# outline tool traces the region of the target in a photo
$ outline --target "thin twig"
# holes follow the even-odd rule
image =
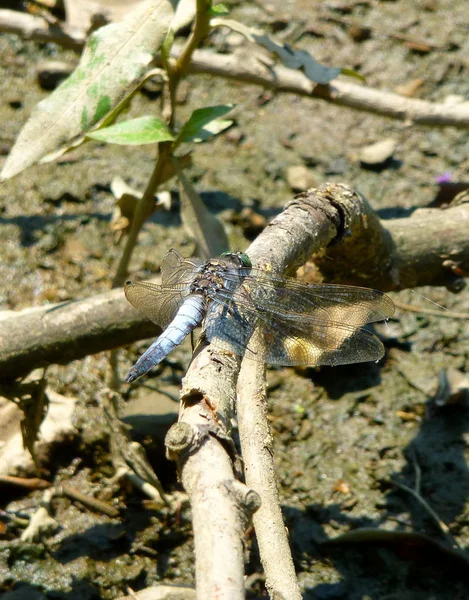
[[[119,514],[119,510],[108,503],[83,493],[68,483],[62,483],[57,486],[55,495],[62,495],[82,504],[89,509],[95,512],[104,514],[112,518],[116,518]]]
[[[253,516],[253,522],[257,536],[260,553],[266,577],[266,586],[272,598],[278,597],[287,600],[301,600],[302,596],[298,583],[291,554],[287,532],[283,520],[277,485],[277,479],[273,460],[272,435],[267,413],[265,366],[258,362],[243,360],[239,377],[237,404],[238,424],[247,485],[258,492],[261,498],[261,506]]]
[[[280,92],[288,92],[296,95],[319,99],[337,105],[376,114],[414,124],[429,126],[451,126],[462,128],[469,128],[469,111],[468,102],[457,105],[449,105],[405,97],[399,94],[372,88],[337,79],[326,85],[319,85],[308,79],[302,72],[289,69],[280,65],[265,64],[254,57],[252,53],[242,53],[221,55],[208,50],[198,50],[194,53],[188,73],[207,74],[257,85]]]
[[[407,311],[412,312],[446,318],[455,319],[465,320],[469,320],[469,313],[463,313],[455,312],[448,310],[439,310],[419,307],[412,305],[407,304],[393,298],[394,303],[397,308]]]
[[[7,9],[0,9],[0,32],[17,34],[25,39],[34,40],[40,42],[52,42],[76,52],[80,52],[86,40],[86,33],[78,31],[66,32],[63,28],[49,24],[44,17]]]
[[[407,492],[413,496],[424,508],[432,518],[447,540],[451,546],[459,547],[458,543],[453,537],[447,525],[440,519],[438,515],[430,506],[418,492],[404,484],[400,483],[396,481],[392,481],[393,485]]]
[[[391,479],[391,483],[395,486],[411,494],[421,505],[427,512],[434,521],[451,547],[461,548],[452,535],[447,525],[443,522],[435,511],[431,507],[422,496],[420,492],[421,474],[421,470],[415,458],[412,462],[416,475],[416,479],[414,489],[413,489],[408,486],[393,479]]]

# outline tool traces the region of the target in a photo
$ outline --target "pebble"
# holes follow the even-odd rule
[[[382,165],[393,156],[398,142],[391,138],[387,138],[365,147],[360,150],[358,157],[360,162],[365,165]]]
[[[286,177],[288,183],[292,190],[299,191],[305,191],[310,188],[317,187],[318,183],[318,180],[314,173],[304,165],[294,165],[287,168]]]

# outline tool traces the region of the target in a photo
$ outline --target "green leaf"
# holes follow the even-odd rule
[[[202,130],[210,131],[210,128],[207,127],[211,122],[228,113],[234,108],[235,104],[231,104],[227,105],[219,105],[195,110],[189,119],[182,128],[176,140],[176,146],[184,142],[194,141],[197,137],[203,138]],[[223,127],[222,129],[210,135],[214,135],[227,127]]]
[[[192,141],[195,143],[200,143],[205,141],[217,135],[232,125],[234,121],[230,120],[216,119],[208,124],[199,131],[190,141]]]
[[[213,5],[209,10],[209,14],[214,17],[219,16],[225,16],[230,14],[230,10],[229,9],[226,5],[222,3],[220,3]]]
[[[164,121],[152,116],[144,116],[138,118],[121,122],[117,124],[99,129],[87,134],[87,137],[92,139],[120,145],[138,145],[151,144],[175,139]]]
[[[168,31],[174,13],[170,0],[148,0],[129,13],[124,20],[102,27],[90,36],[76,70],[49,96],[37,105],[18,137],[6,162],[0,177],[6,179],[15,175],[27,167],[40,161],[49,161],[55,159],[67,150],[80,144],[88,132],[107,121],[139,86],[152,60],[158,53]]]

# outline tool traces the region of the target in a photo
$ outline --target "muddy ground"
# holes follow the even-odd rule
[[[468,321],[446,319],[398,310],[390,325],[377,327],[387,346],[386,359],[377,364],[303,370],[269,369],[269,398],[280,492],[297,570],[305,599],[461,599],[469,597],[469,405],[467,399],[439,408],[434,400],[442,367],[468,371]],[[430,204],[438,193],[437,177],[449,172],[454,182],[469,181],[469,138],[466,130],[422,128],[290,95],[275,95],[256,87],[199,76],[189,78],[180,113],[181,120],[195,108],[231,101],[239,105],[235,132],[197,148],[190,174],[210,208],[224,221],[234,246],[241,250],[250,243],[236,217],[247,206],[270,218],[294,195],[285,176],[290,165],[307,165],[313,182],[345,182],[364,194],[383,218],[403,216]],[[189,506],[184,502],[180,516],[149,503],[138,491],[109,483],[113,474],[105,424],[98,407],[108,357],[104,353],[66,366],[52,366],[47,373],[50,389],[77,400],[76,434],[52,449],[41,465],[41,476],[52,481],[66,480],[82,490],[116,504],[120,511],[118,519],[93,513],[64,497],[54,502],[54,516],[62,528],[39,543],[19,543],[20,527],[5,519],[0,548],[0,588],[5,598],[108,599],[157,583],[192,584],[195,571]],[[13,309],[87,296],[109,289],[123,245],[116,245],[110,222],[115,202],[108,186],[116,175],[142,190],[154,164],[149,147],[131,148],[87,144],[60,162],[32,168],[0,187],[0,308]],[[233,4],[233,16],[287,38],[294,28],[307,31],[295,41],[325,64],[355,68],[366,77],[368,86],[390,90],[421,80],[414,96],[438,102],[469,99],[469,22],[465,3],[448,0],[319,3],[271,1]],[[188,344],[174,352],[154,375],[126,393],[124,411],[146,449],[169,495],[180,489],[172,465],[161,456],[164,432],[176,415],[179,384],[190,356]],[[3,159],[35,104],[48,94],[37,85],[37,67],[46,57],[74,62],[75,56],[50,44],[28,43],[13,35],[0,36],[0,145]],[[157,271],[164,253],[172,246],[188,256],[194,250],[180,223],[176,196],[173,210],[156,216],[145,226],[132,261],[132,271],[148,275]],[[443,289],[424,288],[418,295],[408,291],[392,297],[422,307],[435,307],[425,297],[458,312],[468,311],[468,291],[455,296]],[[398,142],[393,159],[377,171],[363,168],[355,157],[363,146],[390,137]],[[43,492],[27,494],[1,483],[1,509],[32,514]],[[421,497],[447,526],[454,541],[449,540],[425,506],[406,491],[390,483],[392,479],[413,489],[419,478]],[[157,110],[159,100],[137,94],[130,116]],[[121,351],[119,367],[122,378],[147,341]],[[247,574],[262,573],[255,541],[251,536]],[[362,527],[375,528],[368,536],[345,536],[336,546],[324,542]],[[212,42],[226,51],[235,40],[218,31]],[[253,578],[253,596],[265,594],[261,578]],[[344,20],[369,28],[364,36],[348,28]],[[431,44],[416,48],[394,34]],[[440,546],[413,535],[426,534]],[[382,535],[377,529],[409,535]],[[457,544],[464,554],[450,553]]]

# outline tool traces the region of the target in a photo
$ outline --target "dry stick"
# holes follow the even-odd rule
[[[402,310],[410,312],[414,312],[420,314],[435,316],[440,317],[461,320],[465,320],[469,321],[469,313],[463,313],[455,312],[450,310],[432,309],[411,305],[398,301],[394,299],[394,303],[396,307]]]
[[[376,114],[415,124],[429,126],[452,126],[460,128],[469,128],[469,102],[454,106],[434,103],[424,100],[408,98],[395,93],[375,89],[341,80],[335,80],[328,85],[320,85],[308,79],[302,72],[289,69],[280,65],[267,64],[256,58],[253,53],[241,52],[235,54],[221,55],[208,50],[198,50],[194,53],[188,73],[209,74],[216,76],[254,84],[277,91],[294,93],[296,95],[322,99],[333,104]]]
[[[256,493],[238,483],[231,465],[229,436],[240,359],[215,351],[206,346],[198,351],[183,381],[179,421],[168,433],[167,443],[169,456],[178,460],[182,482],[191,499],[195,542],[197,590],[199,598],[213,598],[216,590],[223,590],[222,598],[242,598],[242,548],[239,536],[255,505]],[[262,497],[262,507],[254,522],[259,525],[259,546],[267,577],[267,585],[273,597],[297,600],[301,597],[294,571],[277,496],[265,410],[262,406],[255,416],[256,427],[251,431],[249,416],[253,386],[257,385],[260,390],[254,404],[264,397],[264,383],[254,362],[243,368],[243,377],[249,378],[250,386],[244,378],[239,385],[240,401],[239,412],[241,441],[247,455],[246,470],[248,487],[253,486]],[[354,221],[352,213],[361,214],[367,204],[345,185],[324,185],[319,188],[298,196],[286,208],[264,231],[251,246],[248,253],[255,267],[267,267],[272,273],[283,273],[287,267],[298,267],[313,252],[339,237],[346,220]],[[224,569],[220,564],[220,556],[224,557]],[[256,451],[249,452],[252,443]],[[238,489],[237,495],[229,492]],[[225,453],[223,443],[229,452]]]
[[[374,212],[367,212],[366,217],[352,229],[352,235],[346,237],[340,245],[330,246],[323,255],[314,257],[315,267],[319,270],[321,278],[327,281],[377,287],[384,291],[400,290],[428,285],[446,287],[452,291],[459,291],[464,284],[463,274],[469,270],[469,246],[467,232],[469,228],[469,202],[444,209],[419,209],[406,219],[395,219],[382,222],[383,229],[370,228],[370,223],[378,219]]]
[[[119,514],[119,510],[115,507],[99,499],[89,495],[86,495],[75,487],[67,483],[61,483],[56,488],[55,496],[62,495],[82,504],[87,508],[97,513],[102,513],[112,518],[116,518]]]
[[[126,301],[121,288],[84,299],[15,312],[0,313],[0,379],[5,380],[25,375],[35,368],[54,363],[64,364],[91,354],[117,347],[159,333],[161,329],[147,320]]]
[[[225,449],[224,444],[232,450],[232,443],[229,434],[230,423],[233,412],[236,378],[240,361],[233,356],[212,354],[209,349],[205,348],[197,353],[183,381],[179,422],[169,430],[166,440],[168,457],[177,460],[182,483],[191,501],[195,545],[197,598],[201,600],[212,598],[223,600],[241,600],[244,596],[244,551],[243,544],[244,534],[253,512],[259,505],[258,494],[239,482],[235,475],[232,457]]]
[[[86,33],[74,31],[69,34],[62,28],[52,25],[44,18],[40,16],[7,9],[0,9],[0,31],[10,33],[17,34],[24,38],[41,42],[54,42],[66,48],[72,49],[76,52],[80,52],[86,40]]]
[[[334,104],[380,115],[416,124],[430,126],[453,126],[459,128],[469,128],[469,104],[449,105],[404,97],[395,93],[379,90],[341,80],[335,80],[328,85],[318,85],[307,78],[302,72],[289,69],[280,65],[272,64],[270,58],[261,61],[248,50],[233,54],[221,55],[208,50],[195,50],[186,73],[208,74],[253,84],[282,92],[289,92],[298,95],[321,99]],[[42,17],[35,17],[9,10],[0,10],[0,31],[17,33],[28,39],[46,40],[60,44],[66,47],[72,47],[71,40],[76,51],[83,46],[84,41],[81,37],[73,38],[71,34],[50,27]]]
[[[421,470],[416,460],[414,458],[413,463],[416,476],[416,481],[413,489],[406,485],[391,478],[391,483],[395,486],[411,494],[422,506],[428,513],[437,525],[451,548],[460,548],[458,543],[453,537],[448,526],[443,522],[435,511],[431,507],[422,496],[420,488],[421,478]]]
[[[444,285],[451,289],[457,289],[461,279],[457,272],[469,272],[469,202],[443,209],[420,209],[407,218],[381,222],[364,200],[361,217],[356,219],[344,204],[344,227],[353,234],[342,238],[341,243],[330,246],[322,253],[315,256],[315,278],[378,288],[384,291],[404,289],[427,285],[436,286]],[[159,333],[160,329],[128,304],[120,288],[90,298],[16,312],[0,312],[0,380],[6,380],[25,375],[35,368],[54,363],[64,364],[87,355],[130,343]],[[362,201],[361,196],[353,195],[357,201]],[[305,254],[304,261],[310,258]]]
[[[186,586],[172,585],[155,585],[136,592],[134,592],[129,586],[127,589],[128,595],[115,598],[115,600],[196,600],[195,590]]]
[[[265,371],[264,366],[249,360],[244,360],[239,377],[237,409],[240,437],[247,485],[259,492],[262,502],[260,509],[253,516],[262,561],[266,575],[266,585],[271,597],[281,597],[287,600],[297,600],[301,598],[279,502],[272,448],[272,436],[267,416]],[[363,201],[345,185],[322,186],[313,193],[301,194],[284,210],[256,240],[247,251],[255,266],[268,266],[274,273],[281,274],[289,267],[298,266],[312,253],[329,244],[331,240],[340,238],[344,223],[344,215],[348,215],[347,220],[358,221],[370,210]]]
[[[302,596],[297,580],[292,556],[279,502],[276,473],[273,459],[272,434],[267,415],[265,368],[263,364],[244,360],[239,375],[239,392],[237,400],[239,431],[247,485],[258,491],[261,498],[261,506],[253,516],[253,521],[259,546],[260,554],[266,577],[266,586],[271,598],[279,597],[288,600],[301,600]]]

